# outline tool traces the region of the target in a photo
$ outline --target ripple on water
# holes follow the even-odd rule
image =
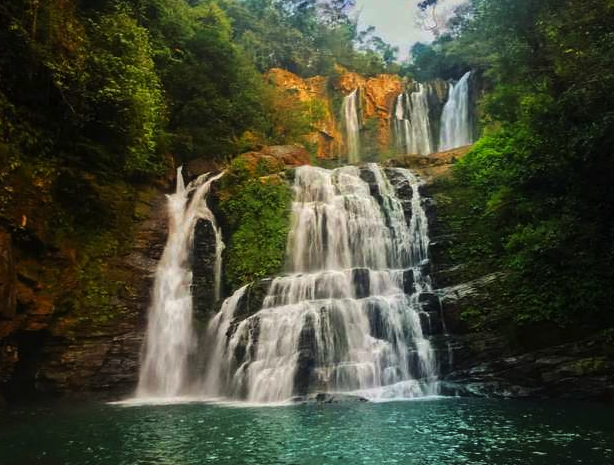
[[[311,465],[326,464],[405,464],[438,465],[458,464],[485,465],[510,464],[563,465],[576,463],[602,465],[614,462],[614,440],[613,409],[605,406],[463,399],[437,399],[439,400],[364,404],[260,406],[213,404],[192,401],[180,404],[164,402],[153,405],[78,405],[36,406],[10,410],[0,418],[0,464],[7,465],[33,463],[58,464],[162,464],[177,465],[206,464],[236,465],[249,464]]]

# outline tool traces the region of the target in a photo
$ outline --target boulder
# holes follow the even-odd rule
[[[307,402],[322,403],[330,404],[333,403],[360,403],[369,402],[369,400],[363,397],[356,395],[347,394],[339,393],[329,393],[321,392],[310,395],[307,399],[306,398]]]

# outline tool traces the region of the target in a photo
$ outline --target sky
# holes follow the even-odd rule
[[[364,28],[370,25],[376,26],[376,34],[383,38],[386,42],[399,47],[399,54],[401,59],[406,59],[409,54],[409,49],[416,41],[429,42],[434,39],[431,33],[422,29],[416,22],[418,10],[417,4],[420,0],[356,0],[356,10],[359,14],[359,27]],[[446,0],[446,5],[451,7],[460,4],[464,0]]]

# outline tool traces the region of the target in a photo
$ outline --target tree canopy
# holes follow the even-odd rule
[[[614,0],[471,0],[448,24],[447,32],[430,45],[416,45],[413,50],[415,70],[430,76],[452,77],[449,66],[472,69],[481,76],[485,89],[481,106],[483,138],[457,168],[458,179],[474,190],[475,215],[489,226],[486,241],[491,246],[486,253],[500,259],[508,277],[509,300],[504,304],[526,319],[590,319],[598,314],[612,322],[612,312],[605,313],[614,297],[612,285],[614,258],[614,143],[614,50],[611,46],[614,39]],[[420,8],[431,8],[436,1],[420,3]]]

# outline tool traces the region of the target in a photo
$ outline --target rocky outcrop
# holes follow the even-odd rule
[[[369,77],[338,68],[336,74],[327,78],[319,76],[305,79],[283,70],[273,69],[267,74],[269,82],[294,95],[303,103],[323,108],[324,112],[319,121],[315,122],[316,131],[308,136],[311,143],[315,144],[319,158],[333,158],[344,157],[348,152],[344,138],[344,127],[341,114],[343,98],[358,90],[358,116],[360,131],[360,149],[362,161],[378,161],[383,154],[403,154],[405,144],[399,140],[405,138],[399,131],[397,118],[395,113],[397,97],[405,92],[410,93],[418,91],[418,83],[410,79],[391,74],[382,74]],[[440,79],[424,83],[426,94],[431,137],[433,146],[439,141],[442,112],[449,95],[450,84]],[[482,83],[478,73],[473,73],[471,77],[470,94],[470,104],[473,109],[470,120],[475,132],[473,139],[477,139],[479,115],[477,102],[481,95]],[[405,111],[409,112],[409,98],[408,103],[404,104]]]
[[[310,164],[311,160],[309,152],[303,147],[295,145],[288,145],[284,146],[266,146],[261,149],[260,152],[267,156],[271,156],[283,163],[284,167],[287,168]]]
[[[440,376],[443,394],[500,397],[568,398],[614,402],[614,333],[608,332],[590,335],[574,334],[562,334],[556,324],[519,326],[510,322],[493,322],[489,327],[472,327],[466,314],[488,304],[489,295],[503,275],[496,272],[466,280],[468,271],[463,264],[456,262],[451,252],[456,240],[455,232],[447,229],[439,215],[440,211],[436,202],[428,196],[436,192],[439,199],[445,192],[445,183],[432,184],[434,180],[450,174],[450,167],[468,151],[464,148],[434,155],[430,158],[406,156],[390,162],[394,165],[412,168],[421,173],[427,181],[422,193],[428,208],[431,245],[429,250],[431,278],[441,305],[442,322],[437,322],[437,312],[428,312],[435,319],[422,326],[427,335],[435,323],[432,341],[440,364]],[[424,297],[429,306],[435,305],[433,299]]]
[[[445,151],[431,154],[427,157],[418,155],[405,155],[393,158],[387,162],[390,166],[407,168],[413,170],[418,174],[428,183],[446,176],[450,174],[450,170],[455,163],[461,159],[471,150],[472,146],[467,146]]]
[[[325,110],[321,120],[316,123],[317,131],[309,135],[310,141],[316,145],[318,158],[334,158],[344,154],[346,150],[340,118],[341,99],[355,90],[359,89],[361,112],[361,143],[364,147],[364,151],[370,153],[387,152],[390,146],[390,122],[391,112],[395,98],[404,90],[407,84],[399,75],[382,74],[372,77],[366,77],[342,70],[338,76],[329,78],[320,76],[304,79],[285,70],[273,69],[267,74],[269,82],[288,92],[295,94],[301,102],[308,103],[315,102]]]
[[[154,271],[163,249],[166,235],[165,191],[169,186],[132,188],[124,184],[103,185],[85,173],[64,172],[50,179],[11,178],[12,184],[22,186],[0,220],[0,292],[3,302],[0,313],[0,393],[8,399],[27,396],[60,395],[112,398],[130,392],[136,383],[139,354]],[[89,235],[81,243],[66,219],[69,212],[85,231],[90,226],[98,228],[91,236],[100,238],[100,242],[89,242]],[[54,214],[66,221],[61,227],[53,222]],[[106,250],[109,246],[117,248],[113,251]]]
[[[611,353],[614,348],[614,343],[605,335],[600,335],[535,351],[505,355],[511,351],[505,338],[490,339],[491,347],[487,350],[480,350],[476,340],[483,335],[468,335],[455,341],[455,368],[445,376],[444,386],[447,391],[458,394],[497,397],[523,397],[558,398],[614,402],[614,358]]]
[[[248,170],[255,173],[257,168],[260,163],[265,163],[269,165],[269,171],[281,171],[287,168],[290,168],[310,163],[310,155],[303,147],[297,146],[266,146],[257,151],[252,151],[239,155],[236,160],[245,164]]]

